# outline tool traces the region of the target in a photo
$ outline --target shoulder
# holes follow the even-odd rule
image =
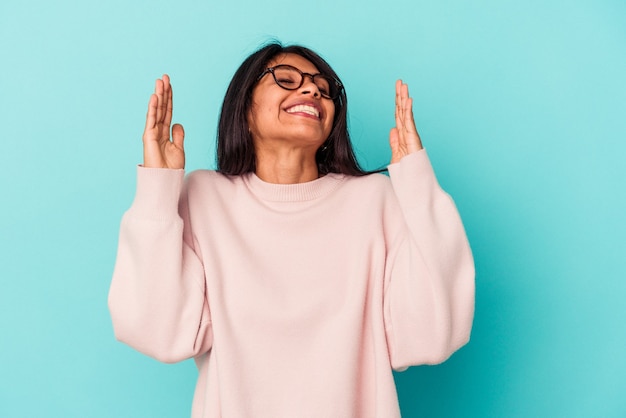
[[[390,178],[386,175],[379,173],[375,173],[362,176],[346,176],[345,183],[347,187],[358,189],[362,189],[364,192],[373,193],[387,192],[392,190],[392,186]]]
[[[201,169],[195,170],[191,172],[186,175],[186,183],[194,183],[213,182],[217,179],[219,181],[220,174],[214,170]]]
[[[185,180],[185,190],[189,196],[206,195],[207,193],[215,195],[216,194],[220,195],[227,194],[241,187],[243,184],[242,176],[228,176],[213,170],[196,170],[186,175]]]
[[[240,182],[241,176],[228,176],[213,170],[202,169],[198,170],[195,170],[186,175],[185,182],[194,186],[200,185],[204,187],[210,186],[215,187],[219,187],[236,184],[236,183]]]
[[[368,202],[365,206],[372,210],[378,210],[391,204],[395,201],[395,196],[391,181],[389,177],[383,174],[376,173],[360,176],[345,176],[342,186],[337,191],[338,197],[343,201],[351,201],[363,207],[363,203]]]

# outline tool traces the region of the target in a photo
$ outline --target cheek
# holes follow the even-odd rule
[[[259,126],[262,125],[262,121],[260,117],[261,113],[261,109],[255,104],[253,104],[250,109],[247,116],[248,125],[249,125],[250,132],[254,134],[258,133]]]
[[[330,109],[327,114],[329,116],[326,123],[329,131],[332,129],[333,123],[335,116],[334,109]]]
[[[255,131],[255,126],[256,126],[255,122],[256,118],[254,109],[252,107],[248,112],[246,117],[250,131],[253,132]]]

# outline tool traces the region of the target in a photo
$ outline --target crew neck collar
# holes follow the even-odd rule
[[[314,200],[322,197],[330,193],[338,187],[344,180],[346,176],[342,174],[332,173],[327,174],[317,179],[308,182],[291,184],[283,184],[269,183],[262,180],[254,173],[249,173],[244,176],[244,181],[251,191],[262,200],[278,202],[293,202]]]

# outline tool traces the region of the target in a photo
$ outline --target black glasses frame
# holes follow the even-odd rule
[[[329,94],[324,93],[320,90],[321,96],[328,99],[334,100],[341,96],[341,93],[343,89],[342,83],[334,77],[328,76],[321,73],[312,74],[303,72],[297,68],[293,66],[285,64],[281,64],[276,66],[267,68],[261,73],[257,79],[257,82],[264,77],[267,73],[271,73],[276,84],[280,87],[287,90],[295,90],[299,88],[303,85],[305,76],[311,77],[312,82],[317,85],[315,82],[316,77],[324,79],[329,82]],[[295,71],[301,75],[299,86],[293,87],[289,87],[282,84],[276,77],[275,70],[282,68],[287,68]],[[332,90],[332,85],[336,86],[336,93],[333,95],[330,94]]]

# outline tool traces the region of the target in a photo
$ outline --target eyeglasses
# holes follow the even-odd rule
[[[341,83],[333,77],[318,73],[314,74],[304,73],[297,68],[290,65],[283,64],[268,68],[258,77],[257,81],[264,77],[267,73],[271,73],[277,85],[286,90],[295,90],[301,87],[304,82],[304,76],[308,76],[317,87],[322,97],[329,99],[334,100],[340,96],[343,87]]]

